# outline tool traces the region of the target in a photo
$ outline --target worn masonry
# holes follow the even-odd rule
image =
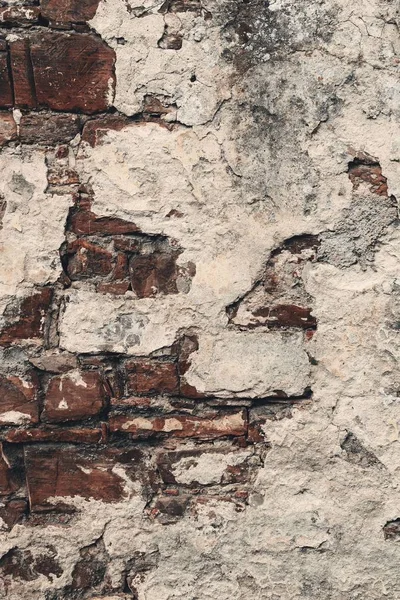
[[[322,600],[397,600],[400,596],[400,374],[400,240],[398,202],[400,195],[400,8],[396,0],[270,0],[0,0],[0,598],[35,600]]]

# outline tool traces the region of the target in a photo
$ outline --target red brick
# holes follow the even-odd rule
[[[82,141],[87,142],[92,148],[102,144],[105,137],[109,131],[120,131],[126,127],[131,126],[137,126],[137,124],[129,120],[128,118],[115,115],[107,115],[107,116],[90,120],[85,124],[82,135]]]
[[[261,317],[263,319],[257,323],[259,325],[264,324],[273,327],[293,327],[305,329],[316,329],[317,325],[317,321],[315,317],[311,315],[312,309],[294,305],[277,305],[270,307],[260,307],[254,310],[253,314],[257,317]]]
[[[42,446],[33,444],[25,447],[25,460],[31,511],[39,511],[53,509],[62,509],[68,501],[68,497],[80,496],[87,499],[93,499],[108,502],[116,502],[125,498],[125,479],[114,471],[117,466],[122,466],[130,479],[135,480],[147,475],[143,462],[145,455],[137,448],[126,450],[110,447],[99,447],[94,450],[75,446],[58,446],[48,445]],[[59,504],[54,504],[49,500],[55,497],[60,497]]]
[[[32,423],[38,422],[38,403],[37,399],[38,385],[38,381],[33,373],[25,375],[24,379],[14,376],[0,376],[0,425],[10,425]]]
[[[9,108],[13,106],[13,93],[11,83],[10,75],[8,67],[8,57],[6,52],[0,52],[0,108]]]
[[[0,497],[4,495],[8,495],[13,491],[13,487],[11,481],[11,469],[6,457],[3,451],[3,447],[0,442]]]
[[[52,422],[62,422],[79,420],[97,415],[104,409],[107,399],[107,393],[104,380],[100,374],[96,372],[79,372],[75,371],[51,379],[45,397],[43,418],[47,421]]]
[[[211,474],[208,480],[208,486],[212,483],[219,484],[223,484],[246,483],[250,478],[253,472],[251,465],[254,458],[251,452],[244,452],[241,449],[237,454],[237,449],[231,444],[227,445],[222,448],[216,448],[213,446],[208,446],[197,449],[172,451],[173,452],[161,452],[157,457],[157,464],[160,475],[164,483],[170,485],[178,484],[189,487],[197,487],[205,484],[196,480],[197,473],[194,469],[192,478],[189,477],[190,472],[185,473],[185,478],[184,482],[180,481],[178,475],[178,482],[175,477],[175,469],[181,461],[185,461],[184,468],[189,469],[196,466],[201,458],[208,455],[208,460],[210,465],[219,463],[224,454],[230,456],[233,461],[239,463],[234,465],[227,464],[224,472],[219,475],[217,480],[215,475]]]
[[[12,6],[0,8],[0,23],[9,26],[28,26],[37,23],[39,18],[39,7],[35,6]]]
[[[129,266],[130,270],[131,286],[139,298],[151,297],[159,293],[166,294],[173,294],[178,293],[176,282],[179,272],[176,264],[177,254],[162,253],[156,253],[131,257]]]
[[[31,57],[35,81],[38,104],[55,110],[70,111],[81,111],[89,114],[106,110],[111,105],[110,96],[113,92],[115,81],[114,67],[115,59],[115,52],[96,36],[83,34],[41,33],[31,37]]]
[[[188,384],[184,375],[188,370],[191,364],[190,355],[198,350],[199,346],[197,337],[185,335],[177,344],[177,351],[179,356],[178,363],[178,368],[180,379],[180,395],[189,398],[204,398],[205,394],[200,393],[194,386]]]
[[[111,273],[113,266],[113,259],[112,254],[100,246],[82,239],[78,239],[70,244],[67,249],[67,274],[71,281],[89,278],[97,276],[105,276]]]
[[[155,361],[151,362],[137,361],[131,361],[126,364],[127,376],[127,386],[128,394],[145,394],[179,394],[179,383],[177,369],[177,364],[170,362]]]
[[[8,112],[0,113],[0,147],[11,141],[15,141],[17,138],[17,126],[12,114]]]
[[[62,23],[83,23],[89,21],[95,16],[100,0],[41,0],[40,6],[42,16],[51,22]]]
[[[67,428],[55,427],[45,427],[25,429],[21,428],[7,431],[2,436],[5,441],[11,443],[31,443],[36,442],[73,443],[94,444],[99,443],[102,439],[102,429],[98,427],[96,428],[85,428],[71,427]]]
[[[20,138],[23,143],[33,144],[52,145],[60,143],[66,143],[72,140],[80,131],[80,119],[78,115],[64,114],[52,114],[39,112],[22,115],[20,123]]]
[[[0,332],[0,345],[9,345],[19,340],[33,340],[38,341],[43,340],[46,322],[46,316],[49,310],[53,295],[53,290],[48,287],[44,287],[22,300],[19,309],[19,318],[15,323],[5,326]]]
[[[0,508],[0,517],[6,524],[9,530],[24,517],[28,510],[28,504],[27,500],[23,499],[12,499],[5,502]]]
[[[75,208],[70,216],[69,230],[78,235],[117,235],[135,233],[140,231],[138,227],[133,223],[114,217],[99,217],[94,213],[86,209],[81,209],[75,210]]]
[[[96,290],[101,293],[107,293],[115,295],[124,295],[130,288],[130,281],[116,281],[118,282],[101,283],[96,286]]]
[[[109,419],[110,431],[114,432],[118,431],[132,434],[133,437],[149,437],[159,434],[168,434],[180,438],[185,438],[212,439],[229,436],[241,436],[246,434],[247,430],[247,420],[244,411],[233,413],[227,413],[223,415],[219,414],[207,417],[199,417],[183,415],[170,415],[163,417],[149,417],[120,414],[111,414]]]
[[[63,571],[60,565],[55,558],[58,554],[53,546],[41,547],[42,553],[33,556],[31,551],[27,549],[22,550],[14,546],[0,559],[0,569],[3,581],[8,577],[11,581],[18,579],[31,582],[39,578],[40,574],[52,581],[54,576],[58,577],[62,575]]]
[[[363,154],[363,159],[357,159],[349,165],[349,177],[353,185],[353,189],[357,190],[361,183],[366,183],[370,185],[370,191],[380,196],[388,197],[388,193],[387,178],[383,176],[381,165],[368,155]]]
[[[14,106],[21,108],[35,108],[37,104],[35,92],[35,86],[30,54],[29,38],[20,39],[10,44],[10,59],[13,77],[14,93]]]

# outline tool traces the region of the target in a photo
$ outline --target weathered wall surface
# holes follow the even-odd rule
[[[0,2],[0,597],[15,600],[199,600],[266,599],[397,600],[400,596],[400,474],[399,419],[400,240],[397,199],[400,195],[399,77],[400,51],[400,15],[397,0],[160,0],[12,0]]]

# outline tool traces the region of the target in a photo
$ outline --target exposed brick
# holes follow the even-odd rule
[[[387,522],[383,528],[383,531],[385,540],[396,540],[400,539],[400,520],[398,517],[397,519]]]
[[[0,376],[0,425],[9,425],[33,423],[38,422],[38,403],[37,398],[38,382],[34,374],[27,374],[23,379],[15,376]]]
[[[26,429],[20,428],[6,431],[2,436],[5,441],[11,443],[37,443],[44,442],[67,443],[73,443],[94,444],[99,443],[102,439],[102,429],[98,427],[94,428],[68,427],[70,428],[52,427],[44,427]]]
[[[32,365],[41,370],[52,373],[64,373],[78,366],[78,361],[75,355],[65,352],[50,352],[43,353],[36,357],[30,357],[29,361]]]
[[[42,16],[51,22],[67,24],[68,23],[83,23],[92,19],[95,15],[100,0],[41,0],[40,5]]]
[[[35,108],[37,105],[35,89],[35,85],[30,54],[30,46],[28,38],[16,40],[10,44],[10,61],[12,70],[14,90],[14,106],[21,108]]]
[[[357,190],[361,183],[369,184],[371,192],[380,196],[388,197],[388,193],[387,178],[383,176],[380,164],[372,157],[364,153],[360,153],[356,157],[349,165],[348,171],[350,179],[353,185],[353,189]]]
[[[90,545],[85,547],[80,550],[80,558],[73,569],[71,586],[69,586],[71,590],[79,590],[79,592],[86,590],[93,589],[103,581],[106,572],[106,568],[109,561],[109,558],[106,552],[103,540],[101,539]]]
[[[310,314],[312,309],[294,305],[277,305],[270,307],[260,307],[254,310],[253,314],[257,317],[262,317],[258,324],[264,324],[273,327],[293,327],[305,329],[316,329],[317,325],[317,321],[315,317]]]
[[[115,250],[116,250],[132,254],[135,254],[139,252],[141,247],[141,241],[135,238],[123,237],[114,237],[113,241]]]
[[[177,343],[177,350],[179,355],[178,366],[178,370],[180,378],[180,394],[188,398],[203,398],[206,396],[201,393],[192,385],[188,384],[184,376],[191,364],[190,357],[192,353],[197,351],[199,347],[197,336],[190,336],[186,335]]]
[[[31,113],[21,116],[19,135],[23,143],[33,144],[52,145],[59,143],[65,143],[70,141],[79,133],[80,127],[80,120],[79,116],[70,114]]]
[[[104,381],[101,375],[96,372],[82,372],[74,371],[63,375],[52,378],[49,384],[45,397],[43,418],[47,421],[54,422],[59,422],[79,420],[94,416],[100,413],[106,405],[107,393]]]
[[[162,253],[156,252],[152,254],[131,257],[129,266],[132,289],[134,290],[139,298],[151,297],[159,293],[164,294],[174,294],[178,292],[176,281],[178,274],[178,269],[176,264],[177,254]]]
[[[11,469],[6,457],[3,451],[3,446],[0,442],[0,497],[4,495],[10,494],[13,490],[11,479]]]
[[[118,281],[116,282],[102,283],[98,284],[96,288],[98,292],[103,293],[107,293],[115,295],[124,295],[130,288],[130,281]]]
[[[0,27],[6,25],[7,27],[14,26],[19,26],[23,27],[32,25],[38,23],[40,11],[38,6],[8,6],[0,8]]]
[[[87,142],[92,147],[96,147],[97,145],[101,145],[105,137],[109,131],[120,131],[128,126],[138,126],[138,124],[129,120],[127,117],[116,115],[107,115],[107,116],[90,120],[85,125],[82,135],[82,141]]]
[[[174,522],[185,514],[191,497],[182,495],[177,497],[162,497],[157,500],[152,511],[152,516],[157,517],[162,524],[168,524]]]
[[[0,108],[9,108],[13,106],[13,93],[8,65],[8,57],[6,52],[2,51],[0,53]]]
[[[179,383],[176,363],[171,362],[151,361],[130,361],[126,364],[127,376],[127,388],[128,394],[136,395],[137,394],[178,394],[179,390]]]
[[[55,575],[59,577],[63,572],[56,558],[57,554],[53,546],[47,546],[41,554],[33,556],[32,552],[27,549],[11,548],[0,560],[0,568],[3,578],[9,577],[13,580],[18,579],[25,581],[33,581],[39,578],[40,575],[44,575],[51,581]]]
[[[8,528],[9,530],[23,518],[26,514],[28,510],[28,504],[27,500],[21,498],[19,499],[15,498],[2,503],[4,505],[0,507],[0,519],[2,519]]]
[[[111,414],[109,419],[110,431],[114,432],[118,431],[128,433],[135,437],[149,437],[159,434],[166,434],[180,438],[184,438],[188,437],[202,439],[212,439],[229,436],[241,436],[246,434],[247,428],[247,420],[244,411],[233,413],[227,413],[223,415],[218,415],[206,417],[199,417],[183,415],[148,417],[136,416],[121,414]]]
[[[19,317],[16,322],[5,326],[0,332],[0,345],[9,345],[19,340],[32,340],[38,342],[43,339],[45,331],[46,318],[53,296],[53,290],[48,287],[43,287],[21,301],[19,309]]]
[[[11,141],[15,141],[17,138],[17,126],[12,114],[7,112],[2,112],[4,113],[0,113],[0,147]],[[1,87],[1,81],[0,83],[0,89]]]
[[[67,34],[46,32],[34,35],[31,40],[31,57],[35,82],[38,105],[56,110],[71,111],[81,111],[89,114],[105,110],[111,105],[110,96],[113,92],[115,81],[114,69],[115,57],[114,51],[98,38],[92,35]]]
[[[254,458],[249,450],[238,450],[231,445],[219,449],[211,446],[188,450],[181,450],[169,452],[161,452],[157,458],[157,466],[164,484],[172,485],[183,485],[187,487],[195,487],[203,485],[245,483],[249,480],[253,472],[250,462]],[[203,459],[208,468],[197,469],[198,465]]]
[[[96,276],[105,276],[111,273],[113,266],[113,258],[111,253],[100,246],[79,238],[67,246],[67,272],[68,276],[72,281],[77,280],[90,278]]]
[[[133,223],[114,217],[99,217],[94,213],[86,209],[73,209],[71,212],[69,222],[69,230],[79,235],[117,235],[135,233],[141,230]]]
[[[12,446],[0,442],[0,496],[1,500],[0,504],[6,505],[8,501],[14,498],[25,497],[26,493],[25,468],[22,447],[18,445]]]
[[[116,467],[121,466],[131,479],[139,479],[149,474],[144,472],[143,453],[136,448],[126,450],[110,447],[98,447],[94,449],[72,446],[30,445],[25,448],[25,457],[28,487],[31,510],[35,511],[63,509],[69,497],[80,496],[87,499],[101,500],[105,502],[114,502],[122,500],[125,496],[125,479],[116,472]],[[50,501],[54,497],[62,498],[57,505]]]

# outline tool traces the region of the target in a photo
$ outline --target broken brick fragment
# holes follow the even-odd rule
[[[0,506],[0,518],[6,525],[9,530],[11,530],[15,524],[21,521],[26,514],[28,510],[28,503],[26,499],[18,498],[14,498],[16,499],[11,499],[1,504],[4,506]]]
[[[24,377],[10,376],[0,376],[0,425],[18,425],[38,422],[38,399],[37,397],[39,385],[36,376],[32,373],[27,373]]]
[[[99,372],[91,371],[85,372],[73,371],[68,373],[51,379],[45,397],[43,419],[49,422],[62,422],[79,420],[91,417],[99,414],[105,407],[108,395],[104,380]]]
[[[87,208],[79,208],[77,209],[73,208],[70,214],[69,221],[69,230],[78,235],[121,235],[139,232],[139,228],[134,223],[115,217],[99,217]]]
[[[67,260],[67,266],[66,270],[68,276],[72,281],[90,278],[95,276],[99,276],[103,277],[111,273],[113,266],[113,257],[111,253],[100,246],[82,239],[78,239],[68,245],[66,252]]]
[[[82,141],[87,142],[92,148],[102,144],[104,139],[109,131],[120,131],[128,126],[135,126],[138,124],[131,121],[126,117],[118,115],[106,115],[105,117],[101,117],[89,120],[85,125],[82,134]]]
[[[176,364],[172,362],[152,361],[130,361],[126,364],[127,378],[127,388],[128,394],[136,395],[137,394],[178,394],[179,390],[179,382]]]
[[[15,141],[17,138],[17,125],[14,119],[12,114],[9,112],[2,112],[0,115],[0,147],[11,141]],[[1,88],[1,82],[0,85]]]
[[[152,254],[136,256],[131,257],[129,265],[131,282],[132,288],[139,298],[151,297],[157,294],[173,294],[178,293],[176,281],[179,271],[176,262],[178,255],[177,253],[167,253],[155,252]]]
[[[316,329],[317,325],[317,321],[315,317],[311,315],[312,309],[294,305],[277,305],[270,307],[260,307],[254,310],[253,315],[261,318],[258,323],[267,325],[270,327],[292,327],[306,329]]]
[[[21,549],[14,547],[1,557],[0,562],[0,571],[3,581],[9,576],[12,580],[19,579],[25,581],[33,581],[39,578],[42,574],[52,582],[53,576],[59,577],[63,572],[56,558],[57,554],[53,546],[43,548],[42,553],[34,556],[30,550],[26,549]]]
[[[40,0],[40,10],[42,17],[53,23],[57,24],[84,23],[91,20],[95,16],[100,0]]]
[[[88,499],[102,500],[104,502],[116,502],[124,499],[126,495],[126,476],[133,480],[148,477],[148,473],[144,468],[144,454],[138,449],[134,448],[125,450],[113,447],[97,446],[95,448],[66,445],[60,446],[48,444],[44,445],[33,444],[25,446],[25,459],[27,480],[31,510],[36,513],[45,510],[64,510],[69,497],[79,496]],[[120,474],[123,468],[125,475]],[[58,501],[51,501],[56,497]]]
[[[38,341],[43,340],[46,322],[46,316],[49,310],[53,295],[53,290],[49,287],[44,287],[22,300],[19,309],[19,317],[17,321],[4,327],[0,332],[0,345],[10,345],[19,340],[31,340]]]
[[[380,196],[388,197],[388,193],[387,178],[383,176],[381,165],[372,157],[364,153],[359,153],[352,162],[349,163],[348,170],[349,178],[353,185],[353,189],[357,190],[361,183],[369,184],[371,192]]]
[[[5,6],[0,9],[0,26],[15,27],[24,27],[37,24],[39,20],[40,11],[38,6],[30,6]]]
[[[32,112],[21,117],[19,132],[21,142],[29,144],[39,144],[48,146],[71,141],[79,132],[80,128],[80,120],[79,115],[67,114],[36,113]]]

